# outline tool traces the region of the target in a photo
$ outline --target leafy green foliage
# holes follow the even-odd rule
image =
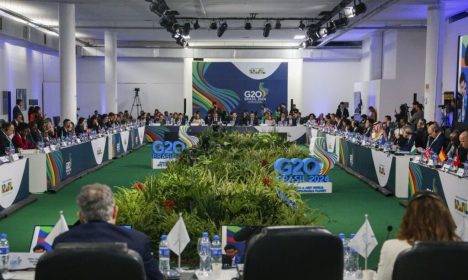
[[[185,150],[177,161],[170,163],[165,171],[160,176],[148,177],[144,182],[136,184],[133,189],[120,188],[115,195],[119,209],[119,223],[130,224],[149,235],[156,248],[162,234],[167,234],[178,219],[178,213],[182,213],[192,241],[184,253],[184,258],[197,259],[196,246],[197,238],[205,231],[220,235],[221,225],[304,225],[320,223],[326,217],[320,211],[307,208],[294,188],[276,178],[277,174],[273,166],[275,160],[282,157],[289,158],[303,158],[308,156],[308,152],[294,144],[288,142],[278,134],[262,133],[226,133],[207,130],[201,137],[200,143],[194,148]],[[282,190],[297,207],[290,207],[278,197],[277,190]]]

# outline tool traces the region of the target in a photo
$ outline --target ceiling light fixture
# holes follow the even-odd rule
[[[193,24],[193,29],[196,30],[200,28],[200,26],[198,20],[198,18]]]
[[[190,32],[191,28],[191,24],[188,22],[186,22],[183,26],[182,33],[183,35],[188,36]]]
[[[338,19],[333,21],[334,25],[335,25],[336,29],[339,29],[344,27],[348,25],[348,18],[344,16],[344,15],[340,13]]]
[[[318,33],[320,36],[320,38],[324,38],[325,37],[328,35],[327,30],[327,28],[321,28]]]
[[[281,22],[278,18],[278,20],[276,20],[275,27],[275,29],[281,29],[281,25],[282,27]]]
[[[220,37],[222,37],[224,33],[227,29],[228,28],[228,24],[226,22],[222,22],[219,27],[217,32],[217,36]]]
[[[217,29],[217,24],[215,20],[214,19],[210,25],[210,29],[214,30]]]
[[[298,25],[299,30],[304,30],[305,29],[305,25],[301,19],[299,26]]]
[[[251,30],[252,28],[252,26],[249,20],[247,19],[245,22],[244,29],[247,30]]]
[[[364,13],[367,11],[367,8],[365,4],[360,1],[362,0],[358,0],[358,2],[360,3],[356,4],[356,0],[354,2],[354,6],[344,8],[343,13],[344,11],[344,15],[348,18],[352,18]]]
[[[270,22],[268,20],[265,24],[263,31],[263,36],[266,37],[264,38],[269,37],[272,26]]]

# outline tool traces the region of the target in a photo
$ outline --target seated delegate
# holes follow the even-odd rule
[[[400,230],[397,234],[397,239],[387,240],[383,245],[380,256],[376,280],[391,280],[392,278],[394,264],[399,253],[406,249],[411,248],[416,241],[456,241],[460,238],[455,234],[456,225],[449,211],[440,197],[434,193],[429,191],[425,191],[415,194],[409,203],[400,226]]]

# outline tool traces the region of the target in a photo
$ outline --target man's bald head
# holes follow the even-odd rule
[[[464,149],[468,149],[468,131],[465,131],[461,133],[459,137],[460,143],[460,144]]]

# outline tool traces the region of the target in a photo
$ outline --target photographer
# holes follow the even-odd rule
[[[395,112],[396,123],[400,123],[400,120],[403,119],[408,120],[408,107],[406,103],[401,105],[400,104],[399,110],[400,108],[400,112],[397,113],[396,109]]]
[[[415,104],[413,108],[414,112],[409,120],[409,124],[413,126],[413,128],[417,128],[416,127],[418,120],[423,118],[424,116],[423,108],[422,104],[418,103],[416,104]]]

